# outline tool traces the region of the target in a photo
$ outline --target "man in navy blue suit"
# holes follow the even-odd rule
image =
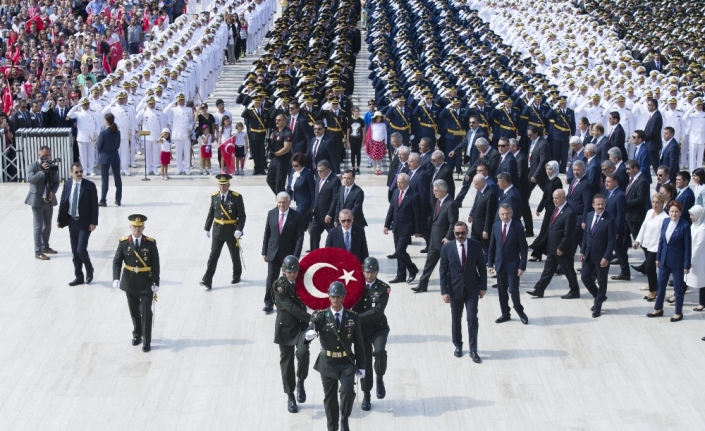
[[[644,141],[649,151],[650,166],[653,167],[655,172],[658,167],[659,153],[662,147],[662,135],[663,121],[661,113],[658,109],[658,100],[654,99],[647,99],[647,108],[649,112],[649,118],[644,128]]]
[[[468,334],[470,349],[470,357],[476,363],[482,363],[477,351],[477,337],[479,324],[477,316],[479,299],[484,298],[487,288],[487,276],[486,263],[482,255],[479,242],[467,237],[468,231],[467,225],[459,220],[454,227],[455,241],[449,242],[442,246],[439,272],[441,292],[444,302],[450,304],[452,321],[452,341],[455,346],[454,357],[462,357],[462,329],[461,322],[464,309],[467,310]]]
[[[608,135],[609,145],[609,149],[617,147],[622,155],[622,159],[626,159],[628,155],[625,145],[626,139],[626,134],[623,127],[620,123],[621,119],[621,115],[617,110],[609,113],[608,121],[610,125],[610,130]]]
[[[327,160],[331,166],[333,172],[336,176],[340,174],[340,165],[333,141],[325,135],[325,124],[320,120],[315,122],[313,128],[315,137],[310,141],[306,155],[311,164],[310,166],[313,171],[315,171],[319,162],[323,160]]]
[[[615,219],[605,211],[605,197],[597,193],[593,198],[592,204],[594,211],[589,212],[584,219],[585,227],[585,233],[581,244],[579,257],[582,262],[581,279],[584,285],[594,298],[592,318],[600,317],[602,304],[606,300],[607,280],[616,233],[616,226]],[[596,274],[598,285],[596,285],[593,278]]]
[[[682,170],[676,176],[676,193],[675,200],[681,203],[683,206],[681,217],[683,219],[689,223],[691,223],[689,210],[692,208],[695,203],[695,196],[693,190],[688,186],[691,178],[690,173],[686,170]]]
[[[582,240],[583,230],[581,226],[583,218],[587,212],[589,212],[593,196],[595,193],[593,186],[587,179],[584,163],[577,161],[572,164],[574,178],[568,188],[567,197],[567,202],[575,214],[576,225],[574,231],[574,244],[576,248]]]
[[[651,183],[650,158],[648,147],[644,144],[645,134],[643,130],[635,130],[632,135],[632,142],[636,147],[634,155],[634,159],[639,163],[640,171],[645,181],[649,184]]]
[[[676,176],[679,170],[680,152],[680,146],[676,139],[674,138],[675,132],[674,128],[668,126],[663,129],[663,147],[659,154],[659,166],[667,166],[669,169],[669,176],[670,182],[676,182]]]
[[[577,136],[573,136],[570,140],[570,146],[572,150],[572,155],[568,167],[566,171],[566,184],[570,184],[573,178],[572,165],[576,160],[587,162],[587,160],[585,157],[583,143],[581,139]]]
[[[596,146],[593,144],[589,144],[585,146],[584,152],[587,160],[585,170],[586,180],[592,184],[593,192],[596,193],[601,189],[601,159],[596,153]]]
[[[419,271],[407,251],[412,236],[421,237],[421,200],[418,194],[409,188],[409,176],[403,172],[397,176],[397,187],[392,195],[384,225],[384,235],[388,234],[390,229],[393,231],[396,257],[397,261],[397,276],[389,283],[398,283],[404,281],[408,272],[409,276],[406,280],[408,284],[414,280]]]
[[[626,161],[623,157],[620,149],[613,146],[608,152],[610,160],[614,163],[615,167],[614,173],[618,176],[619,180],[619,186],[622,190],[626,190],[626,187],[629,181],[629,176],[626,169]]]
[[[519,185],[518,167],[516,158],[509,150],[509,139],[504,137],[499,139],[498,144],[498,149],[500,156],[499,164],[497,170],[497,174],[504,172],[508,173],[510,176],[513,184]]]
[[[488,255],[488,266],[490,274],[496,271],[497,275],[499,299],[502,314],[495,323],[502,323],[510,320],[509,296],[511,295],[513,305],[523,324],[528,324],[528,319],[521,304],[519,286],[520,278],[526,269],[528,248],[524,229],[522,225],[512,219],[513,211],[510,205],[505,203],[500,205],[498,214],[500,220],[493,225]]]
[[[517,187],[512,184],[512,180],[508,173],[502,173],[497,176],[497,183],[502,191],[498,196],[497,208],[503,204],[508,204],[512,208],[514,220],[519,222],[521,218],[521,195]],[[498,212],[494,218],[494,223],[498,222],[500,219]]]
[[[605,181],[605,211],[615,219],[617,236],[614,244],[614,248],[620,267],[620,272],[619,276],[613,276],[613,279],[620,279],[620,276],[625,276],[625,279],[629,280],[631,275],[630,267],[628,263],[628,250],[631,245],[627,234],[625,216],[626,218],[626,198],[624,193],[619,185],[619,177],[615,172],[606,176]]]
[[[314,137],[313,128],[309,118],[302,114],[299,114],[300,106],[298,101],[294,100],[289,103],[289,115],[286,120],[286,125],[291,131],[293,136],[292,149],[292,154],[295,154],[299,152],[306,153],[308,149],[308,145]]]
[[[354,217],[352,211],[348,209],[342,209],[337,216],[339,222],[336,227],[330,230],[326,240],[326,247],[332,247],[344,249],[350,252],[356,256],[361,264],[369,255],[367,242],[364,227],[354,224]]]

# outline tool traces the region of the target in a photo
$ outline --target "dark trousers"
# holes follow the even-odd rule
[[[658,150],[652,151],[649,152],[650,156],[651,165],[653,169],[654,173],[656,173],[658,169],[659,163],[659,159],[660,147]]]
[[[411,274],[418,273],[418,268],[413,262],[407,250],[408,245],[411,243],[411,236],[401,236],[394,232],[395,253],[397,257],[397,277],[401,277],[406,278],[407,271]]]
[[[583,284],[594,298],[594,303],[595,307],[601,307],[602,303],[607,299],[606,295],[607,289],[608,275],[610,266],[609,264],[604,268],[588,259],[584,259],[582,262],[581,277]],[[597,286],[592,278],[595,274],[597,277]]]
[[[329,431],[334,431],[338,429],[340,414],[344,417],[349,417],[352,411],[355,398],[355,373],[353,372],[348,374],[344,373],[340,373],[339,380],[325,376],[321,373],[321,377],[324,394],[324,405],[327,421],[327,427]],[[338,402],[338,384],[340,380],[340,405]]]
[[[551,155],[549,160],[554,160],[558,162],[559,166],[559,173],[566,173],[566,167],[568,156],[568,140],[564,141],[559,139],[549,138],[549,143]]]
[[[334,226],[331,224],[321,223],[315,215],[311,220],[310,239],[310,250],[312,251],[320,248],[320,242],[323,230],[327,232]]]
[[[297,378],[302,381],[306,379],[308,375],[309,364],[310,360],[309,345],[305,343],[304,332],[301,332],[295,345],[279,345],[280,351],[280,365],[283,387],[285,393],[289,394],[294,392]],[[294,362],[295,358],[297,363],[296,372]]]
[[[674,314],[682,315],[682,309],[684,298],[685,288],[683,268],[672,268],[661,261],[658,273],[658,287],[657,296],[655,301],[654,310],[663,310],[663,304],[665,297],[669,276],[672,276],[674,292],[676,300]]]
[[[283,156],[281,157],[276,157],[271,160],[266,180],[268,185],[275,195],[285,190],[285,185],[287,178],[287,174],[289,167],[289,163],[290,157]]]
[[[700,289],[699,287],[699,305],[704,306],[705,306],[705,287],[701,287]]]
[[[120,168],[120,163],[114,164],[100,164],[101,176],[101,198],[100,202],[105,203],[106,201],[109,188],[109,172],[112,167],[113,174],[116,191],[115,198],[116,203],[121,203],[122,193],[122,184]]]
[[[93,268],[87,249],[88,241],[91,233],[89,230],[80,228],[78,221],[69,216],[69,222],[68,226],[69,230],[72,252],[73,256],[74,272],[77,279],[84,280],[83,267],[84,265],[87,273],[93,273]]]
[[[555,255],[555,249],[549,252],[546,258],[543,271],[539,279],[534,288],[536,290],[543,293],[546,289],[556,271],[558,265],[562,266],[565,275],[569,283],[570,291],[574,293],[579,293],[579,287],[573,261],[574,255],[570,249],[568,252],[564,252],[562,256]]]
[[[488,239],[484,239],[481,234],[476,234],[475,232],[471,232],[471,233],[470,237],[480,242],[483,256],[486,263],[488,260],[489,236],[488,234]]]
[[[619,235],[615,242],[615,248],[614,250],[617,256],[619,262],[620,268],[620,274],[624,275],[631,276],[631,269],[629,265],[628,258],[628,249],[630,245],[628,239],[628,235],[623,233]]]
[[[418,288],[425,289],[427,288],[431,276],[437,265],[440,258],[440,250],[429,247],[421,277],[419,281]]]
[[[356,142],[350,141],[351,162],[351,166],[354,168],[360,166],[361,160],[361,148],[362,142]]]
[[[649,292],[657,292],[658,288],[658,280],[657,269],[655,264],[656,258],[656,252],[650,252],[644,249],[645,254],[644,267],[644,272],[646,272],[648,283],[649,288]]]
[[[236,50],[236,57],[240,58],[246,56],[247,37],[243,39],[239,39],[238,44],[238,46]]]
[[[136,295],[126,292],[128,305],[133,324],[133,337],[143,337],[143,345],[149,346],[151,342],[152,322],[152,314],[151,305],[152,307],[153,294],[151,293],[143,295]]]
[[[38,207],[32,207],[33,219],[34,242],[35,246],[35,255],[42,254],[44,249],[50,248],[49,243],[49,239],[51,232],[51,224],[53,212],[53,207],[51,203],[42,201]]]
[[[454,199],[456,204],[460,207],[462,206],[463,201],[469,190],[473,179],[466,180],[464,176],[462,186],[460,190],[456,195],[455,199]]]
[[[509,297],[511,296],[513,307],[520,316],[524,309],[520,300],[520,292],[519,287],[520,279],[517,273],[517,269],[508,270],[504,267],[502,267],[497,270],[497,279],[499,299],[502,316],[510,314]]]
[[[534,232],[533,217],[532,211],[529,202],[533,190],[537,187],[537,183],[534,183],[529,180],[528,184],[525,187],[521,188],[521,212],[524,225],[526,232],[532,233]]]
[[[212,244],[210,254],[207,263],[207,269],[202,279],[203,282],[210,285],[212,281],[222,249],[224,244],[227,244],[233,267],[233,278],[239,277],[242,272],[242,268],[239,254],[240,250],[236,243],[234,236],[224,240],[212,238]]]
[[[467,310],[468,335],[469,341],[470,352],[477,352],[477,339],[479,324],[477,315],[478,311],[479,294],[475,294],[465,293],[464,297],[460,299],[456,299],[451,296],[450,301],[452,324],[452,342],[457,347],[462,347],[462,328],[461,324],[464,308]]]
[[[387,357],[386,346],[389,329],[385,329],[384,331],[380,331],[373,334],[364,340],[365,358],[366,359],[365,368],[366,373],[364,379],[361,379],[361,387],[363,392],[369,392],[373,386],[373,373],[379,378],[383,377],[386,372],[387,366]]]
[[[263,173],[266,167],[265,142],[265,134],[257,133],[249,133],[248,139],[250,147],[250,149],[254,164],[254,173]]]
[[[130,42],[128,45],[129,52],[131,55],[134,54],[139,54],[139,50],[140,44],[139,42]]]
[[[281,269],[283,258],[275,257],[274,259],[268,261],[268,270],[266,282],[266,286],[264,300],[264,304],[273,304],[272,291],[271,293],[272,285],[277,279],[281,273]]]

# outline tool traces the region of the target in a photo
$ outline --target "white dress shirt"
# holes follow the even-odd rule
[[[74,193],[78,193],[79,199],[80,197],[80,192],[82,185],[82,179],[77,182],[74,182],[71,186],[71,191],[69,197],[69,214],[71,214],[72,205],[73,201]],[[76,211],[76,218],[80,217],[78,206],[78,202],[77,200]]]
[[[635,241],[637,242],[648,251],[654,253],[658,252],[658,247],[663,220],[669,218],[665,211],[663,211],[654,217],[654,209],[649,209],[645,217],[645,219]]]
[[[669,242],[670,242],[671,237],[677,226],[677,221],[670,220],[665,234],[667,244]]]
[[[468,241],[467,238],[462,242],[460,242],[456,240],[456,246],[458,254],[459,259],[462,265],[463,257],[463,248],[461,248],[461,245],[464,245],[464,250],[466,261],[467,262],[468,245]]]

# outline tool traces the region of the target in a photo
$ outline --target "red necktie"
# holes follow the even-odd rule
[[[281,234],[282,229],[284,222],[284,218],[285,214],[283,213],[281,213],[280,216],[278,226],[279,233]]]
[[[437,216],[440,209],[441,204],[441,200],[439,199],[438,199],[436,204],[434,212],[434,217],[436,214]]]
[[[463,270],[465,270],[466,266],[466,262],[467,258],[466,257],[464,243],[461,243],[461,261]]]
[[[507,230],[507,224],[504,224],[503,230],[502,233],[502,243],[504,243],[506,242]]]
[[[293,116],[291,118],[290,127],[289,127],[292,132],[293,132],[294,129],[295,119]]]
[[[323,184],[324,184],[325,180],[321,179],[319,181],[318,191],[320,192],[321,189]]]
[[[402,201],[403,195],[403,191],[400,190],[400,192],[398,198],[398,206],[400,206]]]
[[[628,194],[632,184],[633,180],[633,178],[631,178],[628,185],[626,189],[625,195],[627,195]]]
[[[552,226],[559,212],[559,207],[556,207],[551,218],[550,225],[551,226]]]
[[[574,190],[580,181],[580,179],[576,179],[573,184],[570,190],[569,196],[572,196]]]

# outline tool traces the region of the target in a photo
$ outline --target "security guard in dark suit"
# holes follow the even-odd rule
[[[304,334],[311,318],[306,306],[297,295],[295,283],[299,272],[299,260],[291,255],[284,258],[282,268],[284,274],[272,284],[272,295],[275,300],[277,312],[275,327],[274,343],[279,344],[280,350],[280,366],[284,390],[288,395],[287,407],[289,412],[294,413],[298,412],[296,401],[303,403],[307,400],[304,385],[304,381],[308,375],[309,361],[310,356],[308,343],[305,342]],[[298,363],[297,370],[295,374],[294,360],[295,356]],[[296,399],[294,395],[294,386],[296,390]]]
[[[376,395],[378,399],[382,399],[387,395],[383,379],[387,366],[387,353],[385,349],[390,328],[384,313],[389,300],[390,286],[378,279],[379,263],[375,257],[367,257],[363,263],[363,274],[365,278],[366,286],[363,296],[353,309],[357,314],[361,322],[366,356],[365,370],[368,373],[361,383],[362,389],[364,394],[361,406],[362,410],[367,411],[371,410],[370,391],[373,385],[372,380],[373,356],[374,358],[374,373],[377,377],[377,388]]]
[[[139,214],[135,214],[128,217],[132,234],[120,239],[113,262],[113,287],[117,287],[126,292],[129,309],[133,324],[133,334],[132,345],[136,346],[143,343],[142,352],[150,352],[152,321],[152,301],[156,299],[159,288],[160,272],[160,263],[156,241],[152,238],[142,235],[147,217]],[[124,262],[124,270],[120,274]]]
[[[321,345],[321,351],[314,365],[314,369],[320,373],[324,392],[324,408],[326,413],[328,430],[333,431],[338,429],[339,412],[342,417],[340,423],[341,431],[349,431],[348,418],[351,413],[355,397],[355,374],[364,379],[365,375],[365,360],[364,341],[359,316],[353,311],[345,310],[342,304],[346,293],[343,283],[339,282],[334,282],[329,285],[328,293],[331,304],[330,308],[314,312],[305,337],[307,341],[311,341],[318,334]],[[340,408],[337,394],[340,381]],[[354,355],[351,349],[354,345]]]
[[[242,270],[240,255],[239,240],[243,233],[246,217],[243,199],[239,193],[229,190],[231,176],[227,174],[216,175],[218,181],[219,191],[213,192],[211,196],[208,214],[204,229],[207,237],[211,239],[211,226],[213,231],[211,251],[207,263],[207,269],[200,284],[208,289],[212,288],[212,280],[223,245],[227,243],[233,266],[233,277],[230,284],[236,284],[240,282]]]

